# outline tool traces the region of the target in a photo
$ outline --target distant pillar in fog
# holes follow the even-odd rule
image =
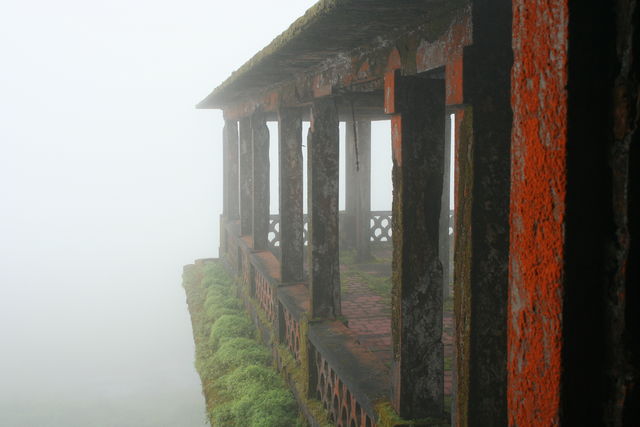
[[[224,215],[229,220],[234,220],[239,218],[239,206],[238,147],[238,125],[237,121],[230,120],[226,120],[224,125],[223,136],[224,156],[223,154],[224,192]]]
[[[250,118],[242,118],[239,123],[239,181],[240,235],[250,235],[252,228],[252,182],[253,178],[252,163],[252,134]]]
[[[252,228],[253,248],[256,250],[266,250],[268,247],[268,238],[270,214],[269,209],[270,196],[269,171],[269,131],[263,115],[256,113],[251,118],[252,142],[252,211]]]

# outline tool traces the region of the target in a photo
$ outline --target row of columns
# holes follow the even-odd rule
[[[509,282],[509,224],[511,123],[512,17],[511,1],[473,2],[473,45],[464,48],[460,104],[456,103],[457,129],[455,267],[449,273],[448,221],[448,194],[443,194],[443,176],[448,176],[445,128],[445,90],[443,81],[389,73],[385,79],[385,110],[392,118],[393,174],[393,258],[392,329],[393,333],[392,404],[403,418],[420,418],[444,414],[444,372],[442,335],[443,279],[452,273],[455,277],[455,383],[453,415],[455,425],[484,426],[505,425],[517,418],[532,419],[545,413],[538,408],[560,408],[559,398],[535,400],[538,395],[531,391],[531,377],[550,375],[560,385],[557,367],[561,356],[551,339],[538,346],[546,352],[527,352],[527,343],[544,340],[530,334],[517,321],[526,318],[549,329],[547,312],[518,295],[533,295],[539,287],[525,286],[519,270],[525,255],[511,263],[513,279]],[[333,317],[340,313],[337,192],[338,184],[338,118],[332,100],[318,99],[312,105],[309,138],[309,280],[312,291],[311,305],[313,317]],[[297,112],[283,109],[280,113],[280,222],[283,282],[301,280],[303,271],[301,121]],[[241,219],[243,235],[252,233],[250,218],[254,215],[251,194],[253,172],[244,178],[235,177],[251,152],[250,119],[240,120],[239,154],[237,134],[233,135],[234,122],[225,126],[226,158],[240,157],[240,168],[225,164],[225,215]],[[358,187],[361,178],[370,173],[366,143],[370,130],[367,123],[357,124],[359,171],[347,170],[347,222],[356,247],[368,237],[368,219],[357,210],[367,206],[370,189]],[[551,331],[571,337],[590,328],[574,326],[588,317],[577,312],[577,301],[595,302],[581,287],[567,287],[575,313],[568,310],[570,321]],[[581,384],[577,380],[598,356],[593,356],[583,363],[567,363],[568,395]],[[587,410],[565,398],[564,411],[577,419],[586,419],[595,409]],[[347,125],[347,162],[354,165],[355,148],[353,128]],[[576,260],[568,274],[599,277]],[[589,333],[577,338],[577,350],[592,349]],[[511,237],[527,234],[516,220]],[[574,226],[568,237],[581,235],[584,227]],[[517,289],[511,296],[512,307],[507,308],[507,289]],[[508,419],[508,402],[515,407],[515,418]],[[548,301],[562,299],[557,292],[548,292]],[[507,358],[507,338],[516,357]],[[517,194],[526,200],[526,186],[522,186]],[[532,404],[522,405],[522,396],[530,397]],[[508,393],[507,371],[512,375]],[[587,319],[588,326],[599,321]]]
[[[339,119],[335,102],[330,99],[319,99],[311,106],[309,131],[307,136],[308,170],[308,259],[312,314],[314,318],[334,318],[341,315],[339,258]],[[224,218],[240,221],[240,236],[250,236],[253,250],[268,250],[270,184],[269,180],[269,132],[264,115],[257,113],[238,121],[226,120],[223,134],[224,170]],[[304,280],[303,162],[302,157],[302,115],[300,109],[283,109],[278,112],[279,140],[279,191],[281,274],[281,283],[294,283]],[[345,229],[355,233],[347,241],[356,248],[359,259],[369,258],[370,177],[371,173],[370,160],[370,122],[347,123],[347,184],[346,199],[348,204],[346,220],[354,222],[354,228],[346,224]],[[357,157],[355,151],[356,139],[358,147]]]
[[[408,77],[392,74],[386,83],[391,98],[385,100],[385,109],[392,119],[393,175],[394,192],[393,203],[393,255],[392,328],[393,332],[392,401],[400,416],[415,418],[444,414],[444,363],[442,338],[443,320],[443,267],[441,211],[445,211],[448,219],[447,197],[442,198],[446,160],[445,151],[445,88],[443,80]],[[339,248],[339,117],[335,102],[330,97],[313,101],[310,112],[310,128],[307,136],[308,170],[308,281],[310,288],[312,318],[333,319],[341,314]],[[269,134],[262,114],[239,120],[239,126],[228,120],[225,126],[225,213],[229,219],[240,219],[240,234],[252,237],[253,249],[266,250],[269,221]],[[281,109],[278,114],[279,132],[279,161],[281,281],[286,283],[303,281],[303,198],[302,119],[299,109]],[[347,123],[347,147],[346,224],[360,259],[369,258],[370,179],[371,171],[371,122]]]
[[[392,115],[393,177],[394,190],[393,207],[393,263],[392,328],[393,332],[392,401],[401,416],[414,418],[444,414],[444,363],[442,338],[443,308],[443,281],[441,207],[445,168],[445,89],[443,80],[408,77],[393,74],[385,85],[391,88],[391,98],[385,101],[386,112]],[[333,319],[341,314],[339,247],[339,117],[335,102],[330,98],[313,101],[310,112],[310,128],[307,136],[308,170],[308,281],[310,288],[312,318]],[[225,214],[230,219],[240,219],[240,234],[252,237],[253,249],[266,250],[269,221],[269,135],[263,115],[255,114],[236,123],[228,120],[225,126]],[[298,282],[304,279],[302,128],[302,118],[299,109],[281,109],[278,114],[279,132],[279,162],[281,278],[282,283]],[[347,238],[354,245],[361,260],[369,258],[371,147],[371,123],[361,122],[347,124],[346,230],[353,234]]]

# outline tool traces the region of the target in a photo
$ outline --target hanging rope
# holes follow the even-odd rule
[[[353,133],[354,139],[355,157],[356,167],[356,171],[359,172],[359,163],[358,142],[357,127],[355,118],[355,114],[354,101],[351,97],[350,102],[352,119]]]

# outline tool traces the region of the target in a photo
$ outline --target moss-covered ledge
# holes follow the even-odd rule
[[[301,359],[296,361],[290,349],[278,341],[279,334],[274,325],[267,317],[256,298],[251,296],[249,286],[238,281],[237,292],[243,302],[248,315],[254,322],[259,339],[267,346],[271,348],[275,364],[295,397],[302,415],[306,420],[307,425],[311,427],[332,427],[328,419],[329,413],[325,411],[321,402],[311,397],[309,389],[309,364],[306,344],[300,346]],[[300,339],[301,343],[307,343],[308,319],[308,308],[303,301],[308,301],[308,296],[304,290],[302,296],[293,289],[300,291],[302,285],[294,286],[277,286],[277,282],[273,280],[259,259],[254,254],[250,257],[252,266],[270,281],[270,285],[277,288],[278,299],[289,311],[293,313],[300,326]],[[244,250],[249,251],[249,247],[243,246]]]
[[[257,340],[255,327],[246,314],[239,299],[235,296],[236,287],[219,260],[206,259],[184,267],[183,282],[192,323],[196,352],[196,368],[201,378],[208,416],[212,426],[238,427],[242,426],[269,427],[286,427],[307,425],[299,413],[293,396],[274,367],[271,351]]]

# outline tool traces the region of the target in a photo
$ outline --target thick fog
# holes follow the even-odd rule
[[[217,256],[219,214],[221,210],[221,113],[195,110],[193,106],[243,62],[269,42],[314,2],[310,0],[239,1],[77,0],[4,0],[0,19],[0,426],[203,426],[204,405],[193,363],[193,341],[180,278],[182,266],[197,258]]]

